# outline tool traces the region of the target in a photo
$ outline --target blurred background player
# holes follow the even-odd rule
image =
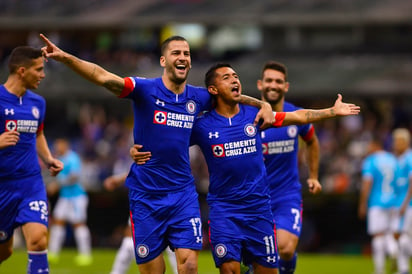
[[[86,223],[87,221],[88,196],[83,188],[79,179],[82,162],[78,154],[70,148],[69,140],[63,138],[55,139],[54,146],[54,152],[59,159],[64,163],[64,168],[56,178],[59,189],[59,196],[53,211],[53,221],[50,230],[49,253],[49,261],[52,263],[57,263],[59,259],[59,254],[64,244],[66,237],[66,223],[70,224],[73,229],[74,236],[78,251],[78,255],[74,258],[76,265],[83,266],[92,264],[91,245],[91,237],[89,229]]]
[[[269,128],[261,132],[263,151],[268,178],[270,184],[271,206],[276,226],[276,232],[278,252],[280,257],[279,264],[279,270],[281,274],[288,273],[294,273],[297,257],[296,250],[301,232],[302,220],[302,198],[298,164],[299,136],[307,144],[305,149],[309,171],[309,177],[307,180],[308,188],[311,193],[316,194],[320,192],[322,188],[318,180],[319,158],[319,142],[312,124],[306,124],[304,125],[292,125],[285,127],[273,128]],[[257,87],[262,96],[262,100],[268,102],[272,107],[273,111],[278,112],[285,112],[297,110],[299,108],[290,103],[285,101],[285,95],[289,90],[289,86],[287,69],[285,65],[274,61],[268,61],[263,68],[261,78],[257,82]]]
[[[409,261],[412,251],[412,243],[411,239],[412,231],[412,202],[411,198],[412,190],[411,184],[412,180],[412,151],[410,148],[410,133],[408,129],[404,128],[397,128],[392,132],[393,150],[398,162],[398,176],[397,176],[395,192],[396,196],[395,206],[399,214],[397,220],[398,227],[396,238],[397,236],[399,247],[399,252],[397,262],[397,266],[399,274],[405,274],[409,273],[410,266],[409,265]]]
[[[398,252],[397,244],[393,234],[395,230],[393,221],[395,213],[393,208],[394,204],[395,195],[394,191],[397,171],[397,163],[396,159],[391,153],[384,150],[382,141],[377,137],[370,141],[368,148],[369,155],[364,160],[362,170],[362,184],[361,188],[358,212],[359,217],[363,219],[367,216],[367,232],[372,238],[372,255],[375,274],[383,274],[385,269],[386,253],[394,260]]]
[[[123,239],[121,245],[118,250],[110,274],[125,274],[129,268],[131,263],[135,257],[131,226],[129,218],[128,225],[124,230],[124,234]],[[114,167],[114,173],[118,175],[113,175],[105,179],[103,183],[105,189],[109,191],[113,191],[117,188],[124,185],[128,173],[117,173]],[[175,253],[168,247],[166,250],[168,260],[172,270],[174,274],[177,274],[177,265]],[[150,152],[147,152],[142,155],[146,155],[150,156]]]
[[[49,273],[49,269],[47,257],[47,242],[48,208],[47,196],[38,159],[38,155],[48,168],[52,176],[56,176],[63,168],[63,163],[53,157],[48,146],[44,133],[45,105],[45,99],[30,90],[37,89],[41,81],[45,77],[44,68],[44,61],[41,50],[25,46],[14,48],[9,58],[9,75],[4,85],[0,85],[0,217],[0,264],[12,255],[13,245],[13,231],[16,227],[21,226],[25,241],[28,254],[28,262],[27,273]]]

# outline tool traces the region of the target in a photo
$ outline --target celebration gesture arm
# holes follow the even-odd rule
[[[46,45],[42,49],[43,55],[46,59],[51,58],[64,64],[84,78],[96,84],[104,87],[113,93],[117,96],[119,96],[123,90],[124,86],[124,82],[123,78],[106,70],[100,66],[94,63],[89,62],[76,57],[62,50],[53,43],[45,36],[42,34],[40,34],[40,38],[44,41]]]

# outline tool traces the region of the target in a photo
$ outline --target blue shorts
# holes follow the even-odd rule
[[[143,193],[138,191],[130,190],[129,195],[133,237],[134,239],[136,264],[142,264],[151,261],[162,253],[167,246],[170,246],[173,251],[176,248],[185,248],[195,250],[201,250],[203,245],[202,228],[198,198],[198,195],[194,187],[184,191],[158,194]]]
[[[240,215],[226,216],[221,215],[215,219],[211,214],[209,225],[210,242],[216,267],[220,267],[224,263],[231,260],[241,262],[247,265],[255,262],[263,266],[270,268],[278,268],[278,257],[273,218],[269,209],[265,212],[256,216],[244,216]]]
[[[298,237],[300,236],[302,224],[302,199],[300,195],[295,195],[291,196],[288,196],[287,199],[281,199],[271,202],[273,216],[275,221],[276,229],[282,229],[294,234]]]
[[[41,176],[36,176],[27,178],[3,182],[0,182],[0,243],[6,242],[8,240],[12,237],[14,229],[17,227],[30,222],[34,222],[44,224],[47,228],[48,224],[48,205],[45,187]]]

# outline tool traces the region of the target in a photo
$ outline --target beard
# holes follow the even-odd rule
[[[264,94],[263,92],[263,96],[265,100],[265,101],[272,105],[275,105],[279,103],[284,97],[284,93],[285,92],[276,90],[277,91],[271,90],[265,90]],[[274,92],[278,95],[276,96],[271,96],[268,94],[273,92]]]

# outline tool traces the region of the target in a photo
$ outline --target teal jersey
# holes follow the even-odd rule
[[[372,180],[372,186],[368,202],[368,206],[371,207],[377,206],[383,208],[389,208],[394,206],[395,192],[395,187],[397,168],[397,161],[395,157],[391,153],[384,151],[378,151],[368,156],[363,162],[362,175],[363,178],[370,179]]]
[[[60,197],[67,198],[77,197],[78,196],[85,195],[85,192],[79,180],[73,183],[68,183],[69,177],[72,175],[76,175],[79,179],[81,170],[81,160],[76,152],[70,150],[64,155],[58,159],[63,162],[64,166],[63,170],[58,174],[57,178],[61,184],[60,193]]]
[[[400,207],[402,204],[408,191],[409,183],[412,177],[412,150],[410,149],[404,153],[397,158],[398,162],[398,174],[395,187],[395,196],[396,194],[395,206]],[[412,199],[409,204],[412,205]]]

